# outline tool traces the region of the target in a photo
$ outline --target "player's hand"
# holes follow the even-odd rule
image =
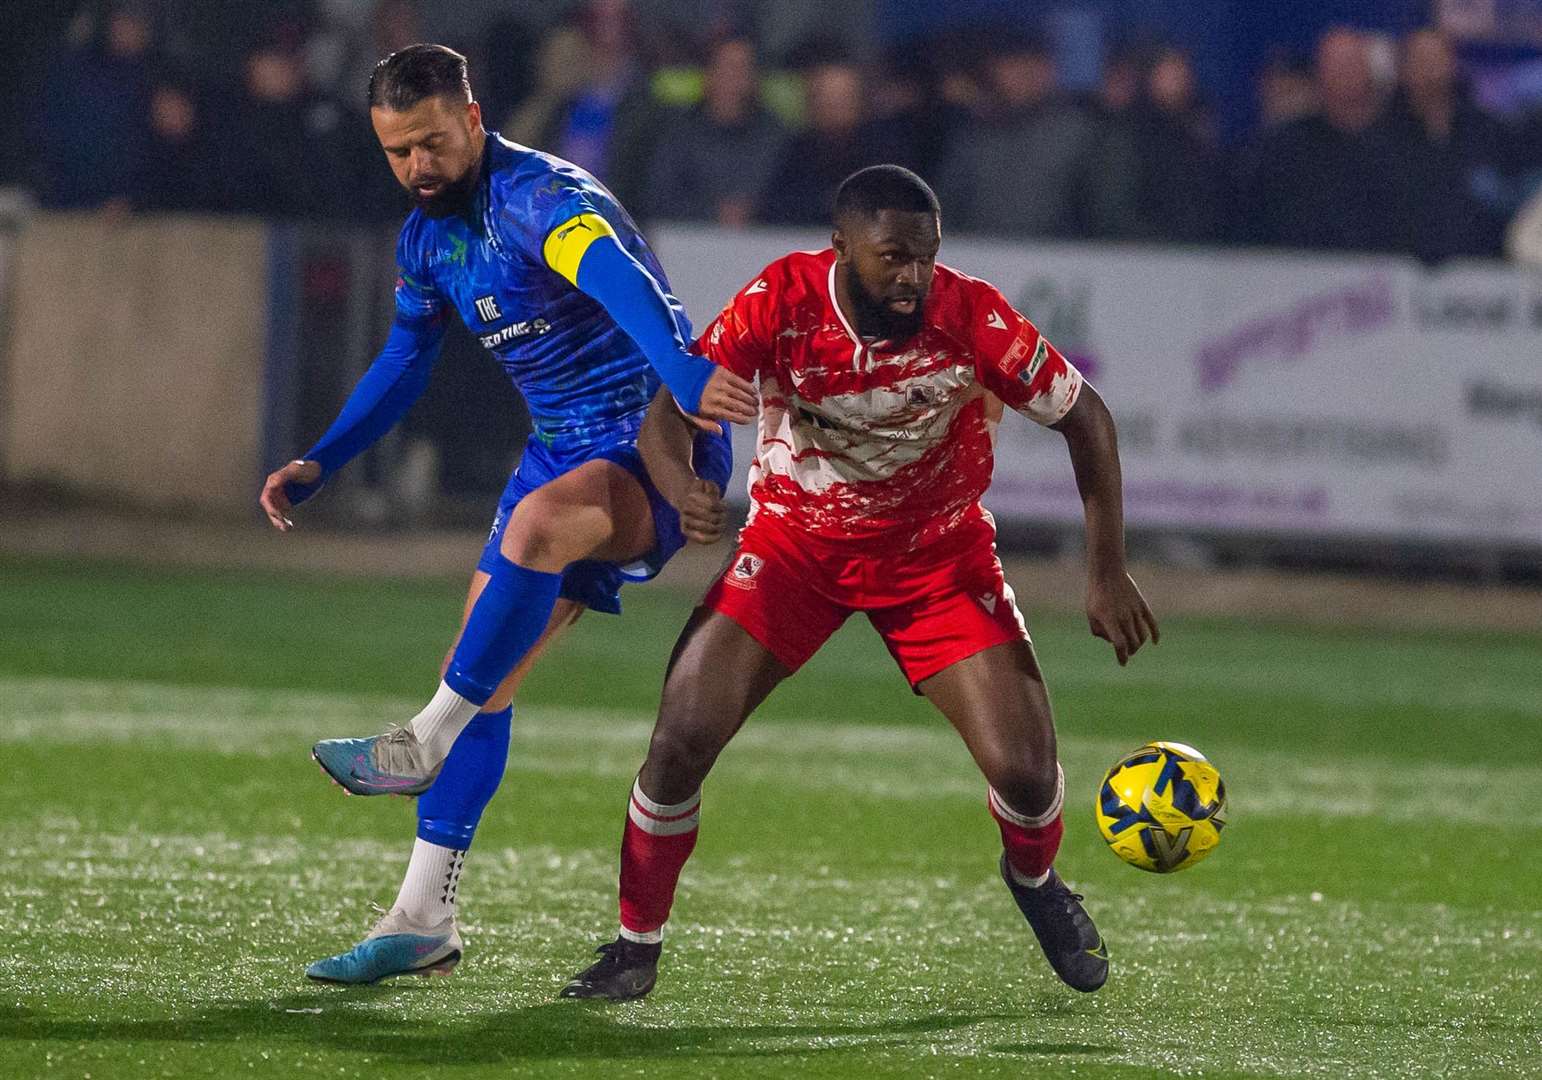
[[[700,544],[713,544],[722,538],[727,518],[725,503],[717,486],[709,481],[693,477],[678,508],[682,533],[690,541]]]
[[[1089,581],[1087,597],[1087,612],[1091,634],[1112,643],[1119,664],[1123,667],[1148,639],[1153,643],[1159,643],[1158,624],[1148,604],[1129,575],[1123,571],[1103,577],[1095,577]]]
[[[697,414],[690,419],[699,427],[712,431],[715,426],[711,421],[725,421],[738,424],[748,424],[756,419],[758,411],[758,398],[753,384],[725,368],[719,367],[714,370],[702,392]]]
[[[321,477],[321,466],[318,462],[295,460],[269,474],[265,482],[258,502],[271,523],[278,530],[285,533],[295,527],[288,515],[293,512],[285,485],[293,483],[308,485],[316,483]]]

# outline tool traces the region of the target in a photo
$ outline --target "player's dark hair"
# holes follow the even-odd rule
[[[404,111],[411,109],[427,98],[445,96],[468,102],[472,100],[465,56],[444,46],[435,44],[415,44],[392,53],[377,64],[369,79],[368,107]]]
[[[834,219],[838,222],[854,215],[871,216],[883,210],[895,210],[905,212],[940,214],[939,202],[932,188],[918,175],[909,169],[893,164],[869,166],[856,172],[844,179],[837,192],[834,205]]]

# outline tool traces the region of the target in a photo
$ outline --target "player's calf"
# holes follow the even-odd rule
[[[673,805],[660,803],[646,795],[640,780],[632,788],[622,846],[620,884],[620,933],[615,941],[599,947],[600,960],[574,977],[562,990],[562,996],[622,1001],[644,996],[654,985],[664,926],[669,917],[682,868],[696,845],[700,812],[700,791]]]

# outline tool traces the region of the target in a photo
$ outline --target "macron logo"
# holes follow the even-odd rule
[[[991,328],[1003,330],[1007,329],[1006,324],[998,312],[992,310],[986,321],[987,326]]]
[[[767,287],[766,283],[764,279],[760,279],[756,281],[745,290],[745,295],[752,295],[766,291]]]
[[[997,602],[997,596],[992,593],[978,595],[977,599],[982,606],[986,609],[987,613],[993,615]]]

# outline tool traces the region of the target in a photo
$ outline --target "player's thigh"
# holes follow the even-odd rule
[[[695,610],[676,643],[666,673],[660,711],[640,779],[644,791],[657,802],[674,803],[689,797],[699,786],[719,754],[753,711],[790,672],[789,668],[733,619],[704,605]]]
[[[508,706],[523,680],[543,653],[569,628],[576,622],[586,609],[583,605],[565,598],[559,598],[541,636],[483,706],[483,712],[496,712]],[[472,576],[463,610],[460,628],[441,665],[441,677],[447,669],[477,599],[487,583],[490,575],[478,569]]]
[[[992,646],[957,661],[920,682],[916,688],[939,709],[960,734],[988,782],[1006,797],[1010,804],[1022,808],[1051,797],[1056,777],[1056,741],[1049,696],[1032,645],[1025,637]]]
[[[639,558],[654,548],[655,534],[650,503],[640,482],[631,472],[610,460],[593,460],[555,478],[528,494],[514,508],[499,547],[503,556],[520,565],[555,573],[570,562],[586,559],[622,562]]]

